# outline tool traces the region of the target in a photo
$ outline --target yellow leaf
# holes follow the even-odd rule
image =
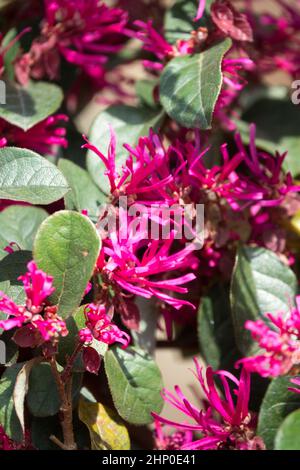
[[[290,222],[290,226],[293,231],[298,235],[300,235],[300,211],[298,211],[292,218]]]
[[[118,415],[114,411],[100,403],[91,403],[82,398],[79,400],[79,418],[87,427],[90,434],[92,450],[130,450],[130,438],[127,429],[121,421]]]

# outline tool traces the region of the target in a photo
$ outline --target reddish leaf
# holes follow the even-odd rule
[[[101,359],[98,353],[94,348],[90,347],[85,347],[83,351],[83,362],[86,370],[89,372],[97,375],[100,367],[101,361]]]
[[[12,339],[19,347],[26,348],[30,347],[31,348],[36,347],[40,345],[42,341],[41,335],[37,329],[33,328],[29,325],[27,325],[17,330],[14,334]]]
[[[242,41],[253,41],[253,33],[252,28],[245,14],[238,12],[231,3],[227,0],[217,0],[212,4],[211,9],[211,16],[213,21],[218,28],[227,36],[235,40]]]

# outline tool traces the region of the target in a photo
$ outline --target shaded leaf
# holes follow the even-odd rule
[[[239,353],[235,341],[230,307],[229,292],[223,285],[219,284],[212,288],[207,296],[203,298],[198,313],[198,335],[201,351],[207,363],[211,365],[215,370],[222,369],[231,370],[235,362],[239,357]]]
[[[15,384],[18,374],[23,366],[23,363],[19,363],[13,365],[5,370],[0,381],[0,423],[4,428],[7,435],[12,439],[18,442],[22,442],[22,431],[21,426],[14,407],[13,395]]]
[[[276,434],[284,419],[289,414],[296,409],[300,408],[300,395],[288,390],[291,385],[290,381],[291,377],[286,377],[278,377],[272,381],[268,388],[262,403],[258,419],[258,425],[257,434],[262,437],[266,445],[267,449],[271,450],[274,446],[274,442]]]
[[[22,250],[32,250],[34,239],[38,228],[48,215],[46,211],[37,207],[13,205],[8,207],[0,213],[0,248],[4,248],[12,242],[16,243]],[[8,255],[5,251],[3,255]]]
[[[28,389],[29,376],[33,366],[38,363],[43,359],[36,357],[24,363],[16,378],[15,384],[13,392],[13,399],[15,410],[20,422],[23,433],[25,432],[24,411],[24,407],[25,397],[27,393]]]
[[[11,83],[7,83],[6,90],[6,105],[0,105],[0,117],[12,124],[21,128],[26,131],[55,112],[61,105],[63,97],[62,91],[57,85],[44,82],[31,82],[25,87]]]
[[[206,0],[206,5],[205,12],[202,18],[195,22],[194,19],[196,15],[199,3],[199,0],[177,0],[171,8],[167,10],[165,18],[164,31],[165,32],[164,36],[169,43],[174,44],[179,40],[188,40],[191,36],[191,31],[196,30],[200,27],[210,27],[210,7],[214,0]]]

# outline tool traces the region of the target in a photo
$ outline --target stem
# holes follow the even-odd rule
[[[73,427],[72,404],[72,376],[68,377],[68,381],[66,383],[63,379],[57,368],[55,357],[56,356],[52,356],[49,361],[54,378],[56,382],[57,387],[61,402],[60,411],[60,417],[63,434],[63,438],[64,442],[59,441],[55,436],[50,436],[51,440],[65,450],[76,450],[77,446],[74,437]],[[68,363],[66,367],[67,369]]]

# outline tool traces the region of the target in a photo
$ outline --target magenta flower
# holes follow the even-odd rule
[[[206,5],[206,0],[199,0],[199,3],[196,16],[195,19],[196,20],[197,20],[201,19],[204,13]]]
[[[250,392],[250,375],[244,368],[241,373],[240,380],[227,371],[218,371],[214,372],[211,367],[207,367],[206,372],[206,385],[203,375],[202,370],[196,358],[194,359],[197,372],[196,376],[198,379],[202,390],[206,396],[208,403],[206,409],[200,409],[193,405],[185,396],[178,385],[175,388],[176,395],[166,390],[163,391],[163,397],[166,402],[170,404],[185,415],[185,417],[192,421],[191,425],[188,421],[180,422],[176,422],[162,417],[153,412],[152,415],[156,420],[162,423],[173,427],[178,431],[188,431],[201,433],[202,437],[193,441],[183,445],[180,449],[191,450],[219,450],[224,449],[250,450],[263,449],[264,445],[261,439],[255,436],[255,421],[248,408]],[[221,382],[224,392],[224,396],[220,395],[216,388],[214,377],[218,378]],[[230,381],[235,387],[233,394],[230,389]]]
[[[3,119],[0,119],[0,130],[1,136],[0,143],[0,147],[11,146],[15,146],[33,150],[44,155],[47,154],[49,155],[54,153],[55,149],[59,146],[66,148],[68,144],[66,137],[66,129],[62,127],[58,127],[60,122],[68,122],[68,117],[63,114],[57,114],[49,117],[37,124],[27,131],[24,131],[20,128],[9,123]]]
[[[184,431],[177,431],[172,433],[168,433],[168,434],[164,432],[163,426],[159,420],[156,417],[154,420],[155,431],[154,429],[155,446],[157,450],[179,450],[186,446],[191,442],[193,438],[193,434],[190,430]]]
[[[28,272],[19,278],[23,283],[26,297],[25,305],[18,305],[4,293],[0,291],[0,310],[4,313],[8,315],[7,319],[0,321],[0,328],[6,330],[10,330],[16,327],[22,329],[15,332],[14,340],[21,346],[35,346],[45,341],[55,341],[59,335],[64,336],[68,334],[65,323],[57,314],[57,307],[45,307],[45,301],[55,290],[52,284],[53,278],[37,268],[35,263],[32,261],[27,264]]]
[[[297,386],[295,387],[289,387],[288,390],[289,390],[296,393],[300,393],[300,377],[296,377],[292,379],[291,378],[290,382],[295,385]]]
[[[121,343],[123,348],[127,347],[130,341],[130,338],[128,334],[118,328],[117,325],[113,324],[111,318],[106,313],[105,305],[88,304],[85,309],[84,312],[86,319],[86,328],[79,331],[79,339],[82,344],[87,344],[92,342],[93,338],[109,345],[113,344],[117,342]]]
[[[258,342],[259,347],[264,351],[254,356],[244,358],[238,361],[237,365],[242,364],[248,371],[255,372],[264,377],[274,377],[287,374],[295,364],[299,364],[300,341],[300,296],[296,296],[296,307],[292,308],[288,316],[280,312],[276,316],[270,313],[265,314],[266,320],[270,322],[270,326],[261,320],[253,321],[247,321],[245,326],[251,333],[254,340]]]
[[[51,80],[58,77],[60,62],[60,56],[68,62],[77,66],[90,77],[98,82],[102,80],[105,71],[104,67],[109,55],[118,51],[122,46],[124,39],[124,31],[127,21],[127,14],[121,9],[108,7],[104,2],[96,0],[44,0],[45,14],[41,29],[41,36],[34,41],[29,52],[22,57],[17,65],[18,74],[21,79],[21,83],[26,83],[29,74],[38,80],[46,74]]]
[[[299,76],[300,44],[298,32],[300,25],[300,11],[299,2],[290,2],[283,0],[279,0],[276,4],[276,8],[281,10],[273,14],[271,10],[267,13],[263,13],[258,16],[255,7],[255,2],[252,1],[246,2],[246,13],[254,32],[254,52],[257,69],[258,74],[270,73],[280,69],[287,73],[295,79]]]

